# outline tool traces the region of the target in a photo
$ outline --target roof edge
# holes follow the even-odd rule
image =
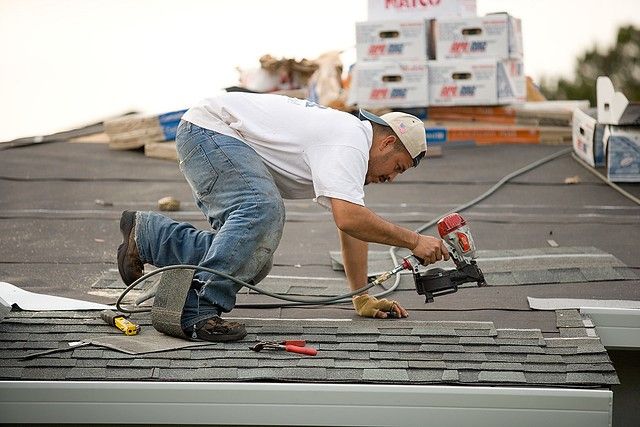
[[[616,308],[586,307],[581,307],[579,313],[588,315],[596,329],[596,332],[602,343],[607,349],[623,349],[640,350],[640,309]]]
[[[609,426],[612,418],[613,391],[602,389],[595,390],[507,387],[478,387],[353,384],[318,384],[201,382],[136,382],[0,381],[0,412],[5,423],[146,423],[168,423],[183,424],[196,423],[276,425],[383,425],[423,425],[427,420],[434,425],[448,425],[454,418],[458,426],[494,425],[504,420],[505,425]]]

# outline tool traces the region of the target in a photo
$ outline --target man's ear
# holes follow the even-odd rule
[[[388,135],[382,140],[381,147],[382,149],[386,149],[388,146],[392,146],[396,143],[396,139],[397,139],[395,135]]]

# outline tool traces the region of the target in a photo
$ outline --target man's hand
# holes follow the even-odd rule
[[[425,236],[418,233],[417,245],[412,249],[412,253],[417,257],[424,261],[424,265],[432,264],[440,260],[449,260],[450,258],[447,248],[443,240],[430,236]]]
[[[363,317],[380,318],[385,318],[389,317],[388,312],[394,312],[397,317],[401,317],[403,318],[408,316],[407,312],[400,304],[393,300],[383,299],[378,299],[371,295],[366,294],[362,294],[353,297],[352,301],[357,314]]]

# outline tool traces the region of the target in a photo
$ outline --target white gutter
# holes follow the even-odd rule
[[[358,426],[385,426],[450,425],[474,427],[508,425],[521,427],[546,425],[555,427],[572,426],[611,426],[613,394],[610,390],[535,388],[343,384],[226,383],[146,382],[86,382],[0,381],[0,423],[55,423],[186,424]]]
[[[580,308],[580,313],[588,315],[591,320],[602,343],[608,349],[640,349],[640,309],[604,308],[602,307]]]

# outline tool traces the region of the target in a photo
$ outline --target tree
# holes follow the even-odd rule
[[[632,26],[628,26],[619,28],[615,45],[602,54],[595,46],[577,58],[573,81],[564,78],[554,79],[543,78],[540,85],[540,90],[548,99],[557,100],[569,100],[588,99],[594,107],[596,103],[596,80],[598,76],[609,76],[616,90],[624,93],[630,101],[640,100],[640,30]]]

